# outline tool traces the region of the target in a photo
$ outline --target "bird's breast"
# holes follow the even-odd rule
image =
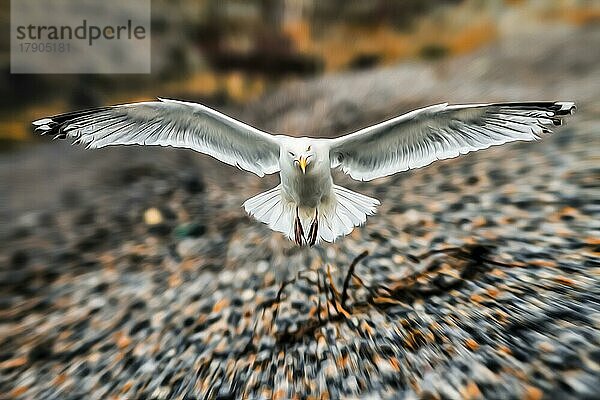
[[[328,196],[332,190],[332,180],[330,171],[318,173],[314,171],[311,173],[303,174],[299,173],[285,174],[281,174],[281,179],[283,188],[288,197],[299,206],[313,208],[318,207],[324,197]]]

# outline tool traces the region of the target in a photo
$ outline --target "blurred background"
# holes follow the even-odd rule
[[[9,75],[8,35],[3,35],[1,67],[4,72],[0,84],[0,100],[3,111],[0,137],[5,142],[31,139],[29,125],[21,121],[70,109],[151,98],[161,95],[199,100],[215,105],[243,107],[287,83],[315,77],[337,75],[341,72],[379,69],[414,61],[436,62],[475,52],[509,37],[529,36],[533,33],[545,30],[553,32],[592,26],[598,21],[598,9],[591,0],[514,0],[468,1],[450,0],[362,1],[339,1],[321,2],[309,0],[271,1],[204,1],[188,0],[164,1],[154,0],[152,4],[152,75],[86,75]],[[10,24],[9,2],[5,0],[0,14],[5,28]],[[480,58],[480,75],[489,58]]]
[[[48,142],[33,135],[29,122],[40,117],[82,108],[152,99],[159,96],[198,101],[225,111],[268,130],[293,134],[331,135],[344,133],[416,106],[435,102],[524,100],[565,96],[576,100],[592,98],[597,94],[597,53],[592,46],[597,34],[599,8],[594,1],[582,0],[464,0],[349,1],[322,2],[307,0],[273,1],[241,1],[153,0],[152,5],[152,74],[132,75],[32,75],[10,74],[8,35],[4,35],[0,65],[0,151],[6,152]],[[0,15],[6,31],[10,21],[9,0],[3,0]],[[14,188],[10,197],[24,195],[13,201],[28,209],[29,194]],[[590,83],[576,88],[574,81]]]
[[[9,35],[0,35],[0,390],[17,399],[65,393],[166,398],[188,395],[216,397],[221,390],[234,396],[287,398],[298,392],[320,396],[375,394],[375,398],[399,395],[428,398],[598,398],[600,385],[598,282],[599,243],[600,5],[592,0],[412,0],[395,1],[313,0],[152,0],[152,73],[148,75],[10,75]],[[272,133],[334,137],[427,104],[499,101],[566,100],[576,101],[579,112],[555,135],[541,142],[503,146],[362,185],[337,175],[340,184],[382,200],[380,213],[348,237],[310,253],[296,248],[283,237],[244,215],[242,201],[277,184],[277,176],[262,180],[186,150],[159,148],[107,148],[92,152],[31,133],[31,120],[80,108],[152,99],[158,96],[201,102]],[[364,336],[340,322],[329,322],[306,337],[282,344],[253,312],[277,291],[279,283],[304,268],[331,265],[335,272],[328,282],[341,285],[343,275],[334,275],[364,249],[372,254],[358,270],[367,283],[396,281],[414,270],[403,254],[483,242],[494,244],[494,258],[531,268],[491,270],[459,289],[428,300],[403,299],[404,320],[424,331],[415,348],[398,344],[416,336],[397,315],[377,308],[354,316],[384,336]],[[282,330],[311,322],[301,304],[314,304],[310,289],[291,287]],[[282,348],[301,358],[323,340],[333,348],[317,357],[335,364],[310,367],[278,357]],[[477,302],[473,295],[506,284],[506,296]],[[1,0],[0,17],[6,32],[10,19],[9,0]],[[269,376],[269,365],[294,372],[288,378]],[[367,359],[361,347],[366,339],[376,355]],[[329,342],[332,330],[346,339]],[[449,330],[439,336],[432,322]],[[439,273],[420,282],[439,282]],[[308,381],[327,372],[327,381]],[[525,288],[540,281],[535,294]],[[267,338],[245,337],[250,330]],[[349,354],[349,366],[338,363]]]

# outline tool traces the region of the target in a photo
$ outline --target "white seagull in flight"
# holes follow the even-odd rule
[[[249,199],[243,205],[247,212],[276,231],[282,232],[299,245],[313,245],[321,240],[332,242],[338,237],[349,234],[354,227],[365,223],[367,216],[374,214],[379,201],[334,184],[330,170],[338,167],[356,180],[365,181],[428,165],[435,161],[509,142],[535,140],[550,132],[549,126],[562,124],[562,117],[575,111],[574,102],[534,102],[456,105],[440,104],[422,108],[346,135],[332,139],[271,135],[200,104],[166,99],[112,106],[63,114],[32,122],[42,134],[54,134],[56,138],[69,138],[92,149],[112,145],[156,145],[188,148],[211,156],[223,162],[262,176],[279,172],[281,183],[274,188]]]

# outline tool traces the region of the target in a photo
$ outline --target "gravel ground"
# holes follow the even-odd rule
[[[544,63],[545,69],[525,84],[493,69],[474,78],[467,68],[450,79],[436,70],[457,71],[483,55],[473,55],[444,64],[403,66],[387,70],[332,77],[286,88],[261,102],[264,108],[279,110],[261,113],[245,110],[249,120],[274,130],[311,128],[325,135],[349,125],[363,125],[384,114],[424,104],[448,91],[454,101],[485,100],[491,77],[505,97],[577,99],[581,111],[554,135],[538,143],[518,143],[480,152],[365,184],[339,176],[338,183],[383,201],[378,214],[338,243],[310,249],[299,248],[243,214],[242,200],[276,184],[277,177],[261,180],[181,150],[125,148],[88,152],[57,142],[1,156],[0,186],[13,188],[3,199],[0,256],[0,393],[9,398],[55,399],[158,398],[359,398],[600,398],[600,234],[599,145],[600,116],[598,62],[575,51],[582,55],[576,80],[549,85],[565,63]],[[371,104],[372,94],[339,95],[339,87],[357,82],[373,88],[417,70],[445,83],[427,97],[428,87],[390,97],[374,111],[361,111],[357,104]],[[568,32],[574,43],[598,38],[598,31]],[[280,100],[298,94],[300,106]],[[471,90],[453,92],[460,82]],[[487,50],[484,60],[502,52]],[[555,52],[553,39],[545,51]]]

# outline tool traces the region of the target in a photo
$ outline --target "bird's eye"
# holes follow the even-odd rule
[[[307,149],[307,151],[311,151],[311,146],[309,145]]]
[[[295,157],[295,154],[292,152],[290,151],[288,152],[291,157]]]

